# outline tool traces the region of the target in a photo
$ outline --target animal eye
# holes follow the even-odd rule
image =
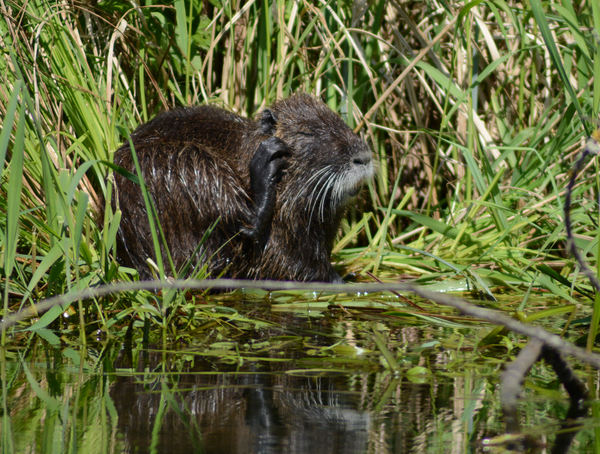
[[[312,137],[314,134],[310,132],[306,131],[299,131],[298,134],[304,136],[308,137]]]

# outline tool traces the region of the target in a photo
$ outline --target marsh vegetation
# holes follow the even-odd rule
[[[374,180],[347,213],[334,250],[335,270],[358,281],[410,281],[434,291],[453,292],[552,331],[593,351],[600,317],[600,301],[567,249],[563,210],[570,169],[596,127],[600,100],[600,7],[597,2],[488,1],[474,2],[375,0],[367,2],[174,0],[169,2],[110,0],[86,2],[0,0],[0,163],[0,267],[3,320],[25,309],[30,315],[2,333],[2,451],[7,452],[107,452],[164,450],[170,442],[165,433],[184,428],[194,449],[228,432],[192,415],[235,420],[244,428],[234,395],[241,392],[244,409],[261,402],[284,415],[296,412],[299,419],[283,421],[287,442],[315,421],[355,421],[363,452],[403,452],[417,446],[446,453],[442,440],[453,439],[456,449],[481,451],[481,439],[502,432],[495,391],[501,365],[513,358],[527,339],[458,315],[450,309],[420,300],[419,311],[397,296],[287,292],[273,293],[251,288],[220,296],[201,292],[133,290],[58,305],[38,315],[34,304],[47,298],[139,279],[135,270],[117,264],[114,251],[121,212],[111,208],[114,176],[113,154],[137,126],[164,110],[186,105],[215,104],[249,117],[265,106],[299,91],[317,95],[370,145],[381,166]],[[599,176],[597,159],[588,160],[573,189],[571,215],[576,246],[591,269],[598,270]],[[534,434],[547,434],[551,443],[556,429],[544,417],[559,420],[565,407],[546,365],[538,365],[526,384],[525,413]],[[572,445],[580,452],[597,452],[600,408],[592,398],[593,417]],[[139,427],[127,426],[124,397],[154,410],[136,416]],[[575,363],[593,393],[599,377]],[[203,405],[220,400],[226,413],[211,414]],[[165,262],[157,275],[178,277],[178,271]],[[217,394],[203,398],[193,394],[201,387]],[[198,269],[194,278],[206,279],[205,269]],[[405,428],[411,435],[398,441]],[[96,217],[104,203],[104,218]]]

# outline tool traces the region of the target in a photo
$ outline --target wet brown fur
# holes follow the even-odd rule
[[[330,262],[331,249],[347,204],[373,170],[368,146],[352,132],[339,116],[321,102],[302,93],[278,102],[270,108],[277,120],[275,129],[267,132],[261,125],[260,114],[254,122],[218,108],[208,106],[182,109],[164,113],[138,128],[132,137],[144,180],[153,199],[172,258],[178,268],[191,257],[205,231],[221,216],[219,221],[201,251],[213,277],[223,273],[227,277],[307,281],[340,281]],[[290,148],[286,173],[277,188],[277,199],[268,237],[258,250],[252,238],[243,233],[253,222],[254,209],[250,189],[249,163],[258,147],[272,133]],[[116,183],[122,219],[119,231],[118,255],[122,263],[137,268],[142,279],[151,278],[145,258],[155,256],[144,202],[139,186],[117,174]],[[115,154],[114,163],[135,173],[129,145],[125,144]],[[339,197],[332,196],[333,188],[325,187],[337,176]],[[163,261],[168,270],[166,255],[163,251]]]

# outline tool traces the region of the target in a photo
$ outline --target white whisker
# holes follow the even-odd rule
[[[337,174],[332,173],[327,180],[324,185],[324,190],[320,202],[320,218],[323,223],[325,220],[325,202],[328,194],[330,194],[333,187],[337,178]]]
[[[316,184],[311,194],[309,207],[310,209],[308,229],[310,227],[315,209],[318,203],[321,206],[320,201],[325,199],[328,191],[328,183],[334,174],[331,170],[331,166],[327,166],[329,167],[328,172],[323,174]],[[318,189],[318,192],[315,197],[315,193]]]
[[[290,194],[288,189],[282,197],[285,201],[281,211],[288,213],[293,213],[295,210],[295,205],[304,197],[309,195],[308,192],[312,189],[313,194],[315,189],[315,188],[319,186],[319,183],[324,174],[326,174],[331,166],[327,166],[321,169],[312,175],[303,186],[301,191],[299,191],[294,194]],[[313,188],[311,188],[311,184],[316,180],[320,180],[316,182]],[[308,197],[309,200],[312,200],[312,197]]]

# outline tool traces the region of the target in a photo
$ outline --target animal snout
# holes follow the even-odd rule
[[[353,164],[365,166],[370,164],[372,159],[370,153],[368,155],[364,155],[358,156],[353,158]]]
[[[373,176],[376,171],[377,167],[372,155],[371,150],[367,149],[363,149],[354,154],[354,155],[351,159],[352,163],[351,166],[352,170],[361,181],[361,183],[369,179]]]

